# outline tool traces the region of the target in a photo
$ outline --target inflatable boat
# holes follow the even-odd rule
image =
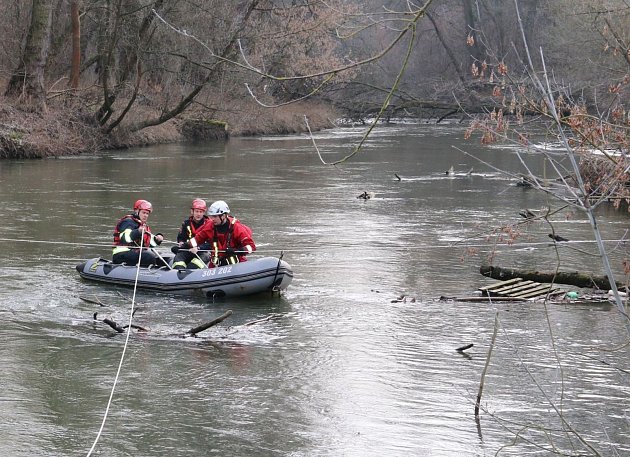
[[[241,296],[265,292],[278,292],[287,288],[291,282],[293,277],[292,269],[288,263],[276,257],[262,257],[231,265],[205,269],[194,269],[176,270],[169,267],[158,267],[140,268],[123,264],[114,264],[110,261],[102,258],[96,258],[90,259],[76,266],[77,270],[82,278],[116,285],[133,287],[138,276],[138,288],[167,292],[201,292],[210,298]]]

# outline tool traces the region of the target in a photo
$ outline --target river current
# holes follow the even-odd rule
[[[231,139],[226,143],[166,145],[41,161],[0,161],[0,258],[2,262],[0,298],[0,454],[10,456],[87,455],[101,430],[93,455],[112,456],[205,455],[238,456],[419,456],[554,455],[626,455],[630,453],[629,340],[618,311],[609,303],[478,303],[439,299],[469,295],[493,281],[478,274],[479,265],[490,260],[503,267],[549,270],[559,265],[556,250],[549,240],[550,226],[540,221],[521,225],[515,242],[496,241],[496,228],[522,221],[520,210],[563,206],[543,194],[515,185],[516,180],[478,162],[462,150],[515,174],[522,169],[511,147],[488,147],[464,138],[464,125],[403,124],[377,128],[361,153],[337,167],[321,164],[346,156],[363,134],[363,128],[339,128],[314,135],[321,158],[307,135]],[[253,229],[259,255],[282,256],[294,268],[294,281],[280,297],[262,296],[212,301],[204,297],[162,294],[124,289],[81,281],[74,266],[88,257],[109,256],[114,224],[139,197],[153,202],[149,226],[173,240],[193,198],[228,201],[233,214]],[[555,232],[575,242],[560,248],[559,269],[603,274],[586,217],[567,208],[552,216]],[[628,253],[627,244],[616,244],[628,228],[628,215],[604,207],[597,215],[617,272]],[[133,322],[151,329],[147,334],[131,333],[118,378],[117,372],[126,339],[101,322],[104,317],[126,324],[133,299],[136,309]],[[180,338],[185,331],[232,309],[232,317],[194,338]],[[484,383],[479,421],[475,420],[474,407],[496,320],[497,335]],[[549,172],[542,157],[530,156],[530,165],[542,174]],[[469,343],[474,347],[460,353],[456,349]],[[366,191],[371,199],[356,198]]]

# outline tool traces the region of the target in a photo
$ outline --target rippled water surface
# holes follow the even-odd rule
[[[235,215],[253,228],[260,255],[282,255],[294,267],[295,281],[281,297],[260,296],[212,302],[203,297],[137,292],[134,323],[151,329],[146,335],[132,333],[95,455],[364,456],[424,456],[551,455],[553,448],[569,455],[623,455],[630,453],[629,348],[620,315],[611,304],[476,303],[440,300],[440,296],[468,296],[490,281],[477,272],[492,251],[495,265],[545,270],[557,267],[556,251],[549,244],[550,227],[542,222],[522,226],[514,247],[488,239],[494,228],[520,221],[519,210],[562,206],[463,155],[457,147],[518,174],[520,165],[510,148],[484,148],[464,140],[462,126],[408,125],[379,128],[363,152],[337,168],[323,165],[308,136],[232,139],[226,144],[171,145],[54,160],[0,162],[0,258],[2,262],[0,300],[0,455],[87,455],[99,432],[126,339],[99,321],[106,317],[127,324],[134,291],[81,281],[73,267],[83,259],[108,254],[114,224],[138,197],[154,203],[149,225],[173,240],[193,198],[227,199]],[[560,268],[602,274],[585,217],[565,209],[552,218],[556,232],[574,241],[562,249]],[[364,131],[346,127],[317,134],[317,144],[325,162],[344,157]],[[630,225],[626,214],[604,209],[599,214],[604,239],[618,240]],[[480,422],[475,421],[474,406],[496,319],[498,331],[482,395]],[[229,319],[194,338],[180,337],[187,330],[228,310],[234,311]],[[619,272],[629,247],[610,242],[612,264]],[[546,174],[544,161],[530,156],[531,166]],[[461,354],[454,350],[471,342],[475,346]],[[355,198],[364,191],[374,194],[369,201]],[[80,299],[100,300],[106,307]],[[453,165],[456,176],[444,174]]]

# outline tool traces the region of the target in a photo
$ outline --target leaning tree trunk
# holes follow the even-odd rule
[[[45,109],[46,103],[46,93],[44,83],[45,71],[50,43],[52,16],[52,0],[33,0],[31,14],[31,21],[24,50],[18,68],[14,71],[5,91],[5,95],[16,97],[23,101],[30,102],[39,109]]]

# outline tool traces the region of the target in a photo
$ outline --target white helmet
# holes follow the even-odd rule
[[[230,211],[229,207],[225,201],[219,200],[220,201],[216,201],[208,208],[207,213],[208,216],[216,216],[224,214],[228,214],[231,212]]]

